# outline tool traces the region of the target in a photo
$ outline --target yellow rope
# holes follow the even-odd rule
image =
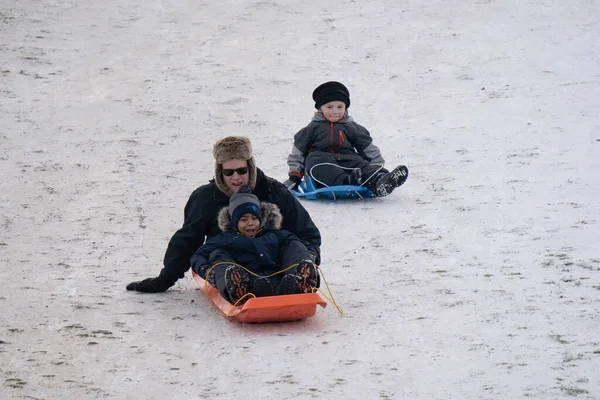
[[[252,297],[256,298],[253,293],[249,293],[241,297],[232,307],[226,314],[216,307],[208,295],[207,292],[208,285],[210,285],[208,282],[208,277],[211,271],[216,267],[223,264],[227,264],[231,265],[231,264],[239,266],[245,269],[244,267],[238,264],[230,262],[220,262],[211,266],[208,270],[206,274],[206,278],[204,284],[204,293],[208,299],[212,309],[219,315],[225,317],[230,318],[231,314],[238,304],[245,298],[249,296],[254,296]]]
[[[314,288],[312,292],[319,291],[323,296],[323,297],[336,307],[336,308],[340,314],[341,315],[343,315],[343,310],[335,301],[332,294],[328,284],[322,271],[320,267],[321,266],[315,265],[319,271],[321,277],[325,283],[327,290],[329,293],[330,297],[327,296],[322,290],[318,288]]]
[[[203,291],[209,300],[209,302],[214,311],[219,315],[226,317],[230,317],[232,312],[237,306],[237,305],[243,303],[244,298],[250,297],[257,298],[253,293],[248,293],[238,299],[228,313],[226,314],[217,309],[214,304],[210,299],[206,291],[208,283],[208,277],[211,271],[216,267],[223,264],[236,265],[255,277],[260,277],[269,278],[287,271],[299,265],[297,263],[291,265],[286,268],[269,275],[263,276],[259,275],[239,264],[228,261],[226,262],[220,262],[211,266],[206,273],[205,286]],[[343,310],[335,301],[331,291],[320,266],[316,264],[314,265],[318,270],[322,279],[325,283],[329,296],[328,296],[319,288],[313,288],[313,293],[318,292],[337,309],[341,316],[343,314]]]

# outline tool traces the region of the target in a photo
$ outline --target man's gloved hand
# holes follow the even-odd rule
[[[294,175],[290,175],[288,180],[286,180],[283,184],[289,189],[287,190],[292,190],[297,189],[297,188],[300,184],[302,179],[299,177]]]
[[[159,276],[154,278],[149,278],[139,281],[133,282],[127,285],[125,289],[132,291],[136,291],[146,293],[154,293],[163,292],[167,290],[176,283],[164,279]]]

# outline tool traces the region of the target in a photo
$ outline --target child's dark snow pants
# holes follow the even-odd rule
[[[305,173],[314,179],[318,186],[323,186],[323,184],[330,186],[347,185],[346,179],[351,170],[357,168],[361,169],[363,180],[366,180],[380,168],[370,163],[357,154],[337,154],[319,151],[314,151],[309,153],[305,160]],[[375,181],[376,176],[388,171],[382,168],[376,175],[370,179],[365,186],[370,187],[370,183]]]

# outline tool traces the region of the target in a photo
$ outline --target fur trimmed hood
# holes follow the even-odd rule
[[[272,203],[265,202],[261,202],[260,205],[262,217],[262,223],[261,228],[272,230],[281,229],[283,217],[277,205]],[[229,230],[233,230],[232,219],[228,207],[223,207],[218,214],[218,227],[224,232]]]

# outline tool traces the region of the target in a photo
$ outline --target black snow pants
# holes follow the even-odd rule
[[[364,185],[370,188],[370,183],[375,181],[376,176],[388,171],[370,163],[357,154],[337,154],[319,151],[313,151],[305,158],[305,173],[313,178],[318,186],[334,186],[347,184],[347,176],[354,169],[359,168],[362,172],[363,180],[368,182]]]

